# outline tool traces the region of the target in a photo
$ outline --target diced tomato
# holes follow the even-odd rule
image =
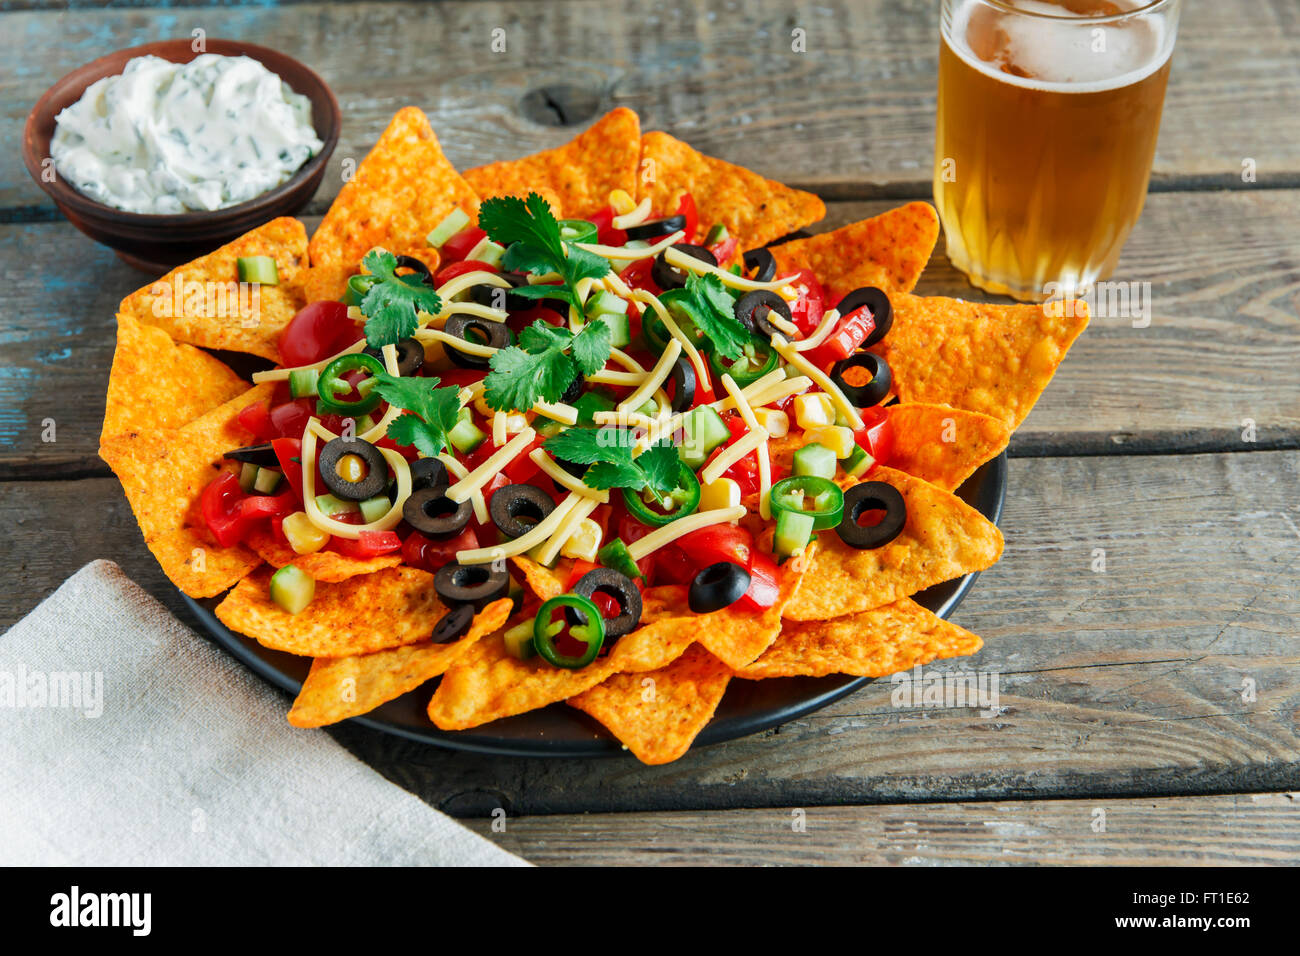
[[[597,226],[597,240],[599,244],[615,246],[623,246],[627,240],[626,231],[614,229],[612,223],[615,213],[612,207],[606,207],[587,219]]]
[[[650,275],[655,261],[651,258],[638,259],[620,273],[620,277],[631,289],[642,289],[657,295],[662,291]]]
[[[433,283],[436,288],[457,277],[475,271],[484,271],[494,273],[499,271],[497,267],[481,260],[464,260],[446,265],[434,276]]]
[[[272,438],[282,437],[300,439],[315,411],[313,399],[301,398],[277,406],[271,410],[269,418],[275,432]]]
[[[229,547],[239,543],[246,532],[250,522],[241,512],[240,506],[245,496],[240,487],[238,477],[232,472],[223,472],[206,486],[200,497],[200,511],[207,526],[220,546]]]
[[[340,554],[360,560],[366,560],[394,552],[403,547],[403,542],[394,531],[380,531],[368,530],[359,532],[359,538],[355,540],[338,536],[333,537],[331,547]]]
[[[247,495],[239,503],[240,516],[251,521],[268,518],[283,518],[299,509],[299,498],[291,488],[287,488],[278,495]]]
[[[518,335],[526,328],[539,320],[550,325],[561,325],[561,317],[553,310],[545,306],[535,306],[527,309],[508,313],[507,326]],[[479,377],[487,373],[483,371]]]
[[[749,454],[723,472],[723,476],[737,482],[743,497],[759,492],[761,484],[757,461],[754,454]],[[728,412],[722,417],[732,435],[726,443],[713,451],[706,460],[706,465],[721,454],[724,448],[728,447],[744,436],[748,430],[742,418],[734,412]]]
[[[386,435],[372,442],[376,447],[386,449],[397,452],[409,463],[415,461],[419,456],[418,450],[412,445],[400,445]]]
[[[245,429],[250,432],[260,441],[265,442],[281,435],[273,423],[267,405],[262,402],[255,402],[242,409],[237,416],[239,424]]]
[[[652,555],[655,584],[669,584],[688,585],[700,569],[691,556],[675,544],[670,544],[659,549]]]
[[[336,354],[361,337],[359,324],[348,317],[347,306],[340,302],[325,300],[311,303],[296,313],[281,333],[279,341],[279,353],[284,366],[291,367],[311,364]]]
[[[301,456],[301,440],[297,438],[278,438],[272,441],[272,447],[284,475],[301,504],[303,497],[303,486]]]
[[[496,491],[512,483],[504,472],[499,472],[490,479],[482,489],[485,503],[489,505]],[[490,444],[490,442],[486,442],[483,444]]]
[[[630,544],[650,534],[654,529],[633,518],[620,504],[621,513],[617,521],[618,535],[626,544]]]
[[[721,268],[727,268],[738,249],[739,241],[737,237],[729,237],[708,247],[709,251],[713,254]]]
[[[402,554],[404,562],[408,565],[431,572],[435,572],[455,559],[458,551],[476,549],[480,546],[474,530],[467,527],[458,535],[449,539],[432,540],[418,532],[412,532],[402,543]]]
[[[540,472],[539,466],[529,457],[534,450],[541,447],[546,439],[539,435],[511,462],[504,467],[503,473],[510,484],[527,484]]]
[[[722,524],[700,529],[683,535],[674,544],[694,560],[697,571],[719,562],[731,562],[748,569],[755,549],[752,533],[744,527]]]
[[[439,379],[439,386],[452,386],[463,387],[471,385],[481,380],[485,375],[487,371],[465,368],[451,368],[434,373]]]
[[[855,439],[860,446],[875,459],[876,464],[888,464],[894,445],[894,432],[887,407],[877,406],[861,410],[860,414],[865,423],[864,427],[855,431]]]
[[[750,567],[751,583],[746,592],[734,606],[737,610],[759,613],[773,605],[779,596],[778,572],[776,561],[771,555],[755,548],[752,552]]]
[[[576,583],[587,573],[603,566],[592,562],[577,560],[569,576],[565,585],[565,591],[571,591]]]
[[[801,268],[795,275],[790,284],[799,291],[799,297],[790,305],[793,321],[805,337],[813,332],[820,322],[825,311],[825,292],[820,282],[812,271]]]
[[[441,260],[445,262],[455,262],[464,260],[479,242],[486,237],[486,232],[476,226],[468,226],[446,241],[439,251]]]
[[[695,201],[691,193],[687,192],[682,195],[675,214],[684,217],[686,221],[684,229],[685,233],[684,239],[685,243],[693,243],[698,230],[699,216]]]
[[[809,360],[818,367],[823,369],[832,364],[853,355],[875,328],[875,323],[869,307],[863,306],[838,320],[833,331],[821,344],[807,353]]]

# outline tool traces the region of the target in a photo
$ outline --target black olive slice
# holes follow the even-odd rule
[[[671,401],[671,408],[673,412],[684,412],[693,407],[698,385],[698,379],[693,365],[685,355],[680,355],[674,364],[669,380],[672,384]]]
[[[405,338],[398,341],[395,345],[398,369],[398,375],[403,376],[412,376],[422,367],[425,359],[424,346],[414,338]],[[382,350],[368,347],[363,352],[383,361]]]
[[[472,605],[465,604],[452,607],[436,624],[431,634],[431,643],[438,644],[452,643],[465,635],[471,627],[476,612]]]
[[[675,215],[664,218],[645,222],[638,225],[628,227],[625,231],[628,240],[648,240],[669,235],[685,228],[686,220],[685,215]]]
[[[585,385],[585,379],[580,375],[575,375],[574,379],[566,388],[561,397],[560,401],[565,404],[571,404],[577,400],[582,393]]]
[[[863,348],[876,344],[887,334],[892,324],[892,307],[887,294],[878,287],[861,287],[850,292],[842,298],[836,308],[842,317],[863,306],[867,306],[872,315],[875,327],[862,344]]]
[[[776,261],[769,249],[761,247],[747,251],[743,255],[743,266],[746,271],[758,270],[752,279],[758,282],[770,282],[776,275]]]
[[[531,531],[536,524],[546,518],[555,508],[554,500],[542,489],[532,485],[520,483],[503,486],[492,495],[489,510],[492,519],[501,532],[511,538],[518,538]]]
[[[852,486],[845,492],[843,517],[835,530],[839,537],[849,546],[859,549],[874,549],[889,543],[901,533],[906,523],[907,513],[905,501],[899,490],[884,482],[867,482]],[[874,526],[864,527],[858,523],[863,511],[884,510],[886,514],[882,520]]]
[[[421,458],[409,464],[413,491],[428,488],[446,488],[450,482],[445,464],[437,458]]]
[[[651,272],[652,278],[661,290],[683,287],[689,273],[670,264],[664,258],[667,249],[656,257]],[[686,243],[678,243],[671,247],[714,267],[718,265],[716,257],[705,247]]]
[[[447,485],[432,487],[426,487],[412,492],[403,506],[403,518],[415,530],[430,536],[449,536],[459,533],[468,523],[472,515],[472,503],[468,500],[458,503],[446,497]]]
[[[469,290],[471,299],[479,304],[511,312],[524,311],[540,304],[535,300],[528,299],[513,293],[512,289],[527,285],[527,275],[520,273],[500,273],[500,277],[510,283],[510,289],[485,283],[476,285]]]
[[[751,584],[751,576],[748,570],[732,562],[723,561],[710,565],[699,572],[691,582],[688,593],[688,603],[690,610],[696,613],[707,613],[725,608],[735,603],[745,594]]]
[[[770,340],[774,334],[783,334],[768,318],[769,313],[774,311],[787,322],[793,322],[792,313],[788,303],[774,292],[766,290],[754,290],[743,295],[735,302],[734,309],[735,317],[752,332]]]
[[[433,277],[430,268],[422,261],[414,257],[406,255],[398,255],[396,258],[397,264],[397,268],[405,268],[410,269],[421,276],[427,282]]]
[[[225,453],[223,457],[230,460],[254,464],[263,467],[279,467],[279,461],[273,450],[272,443],[259,444],[241,447]]]
[[[619,606],[618,616],[604,620],[606,638],[617,638],[625,635],[636,629],[640,622],[643,607],[641,593],[632,580],[618,571],[608,568],[597,568],[585,574],[572,587],[572,592],[590,600],[597,591],[607,594],[616,600]]]
[[[386,488],[388,480],[387,463],[380,451],[372,444],[359,438],[335,438],[326,444],[318,456],[318,466],[325,485],[337,498],[355,501],[362,501],[380,494]],[[361,458],[366,468],[364,476],[358,481],[353,482],[343,477],[339,472],[340,463],[350,454]]]
[[[886,397],[892,387],[892,374],[888,363],[881,357],[869,352],[860,352],[837,362],[831,369],[830,377],[832,381],[844,394],[847,399],[857,407],[864,408],[876,405]],[[859,386],[850,385],[843,376],[850,368],[866,368],[871,376],[869,381]]]
[[[492,601],[507,595],[510,583],[509,572],[503,567],[490,564],[466,565],[451,563],[443,566],[436,574],[434,584],[436,592],[441,600],[450,607],[465,605],[479,611]]]
[[[463,315],[451,315],[445,322],[444,331],[448,334],[474,344],[485,345],[495,349],[501,349],[513,344],[514,337],[509,327],[503,323],[475,316]],[[448,358],[456,365],[467,368],[484,369],[489,368],[489,356],[472,355],[449,345],[446,349]]]

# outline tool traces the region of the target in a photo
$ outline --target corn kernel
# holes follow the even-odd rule
[[[336,472],[339,478],[351,483],[356,483],[361,481],[366,477],[368,470],[367,462],[357,454],[346,454],[339,459],[336,466]]]
[[[824,393],[813,393],[797,396],[794,401],[795,417],[800,427],[806,430],[833,425],[835,420],[835,407],[829,396]]]
[[[305,512],[296,512],[283,519],[282,529],[292,549],[298,554],[309,554],[321,550],[330,539],[329,532],[317,527]]]
[[[810,430],[806,436],[808,442],[815,442],[829,448],[834,452],[837,459],[843,459],[849,457],[856,445],[852,429],[842,426],[829,425]]]
[[[625,215],[636,209],[637,203],[625,190],[619,189],[615,189],[609,193],[609,201],[614,210],[617,215]]]
[[[577,560],[595,563],[602,539],[601,526],[593,518],[583,518],[577,528],[561,548],[560,555]]]
[[[702,487],[699,505],[699,510],[703,511],[723,509],[738,506],[741,502],[741,492],[738,483],[734,480],[723,477],[707,483]]]
[[[773,439],[784,437],[789,433],[789,417],[783,410],[771,408],[759,408],[754,410],[759,425],[765,429]]]

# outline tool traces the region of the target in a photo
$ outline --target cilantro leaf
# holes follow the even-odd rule
[[[531,354],[537,355],[553,348],[562,349],[567,348],[572,340],[573,335],[568,328],[551,325],[541,320],[537,320],[521,331],[519,339],[520,347]]]
[[[506,411],[531,409],[538,401],[555,402],[561,398],[576,374],[571,360],[561,348],[548,348],[534,354],[515,345],[495,352],[490,359],[491,370],[485,379],[485,400],[492,409]]]
[[[436,313],[441,309],[441,302],[435,291],[417,277],[396,275],[398,265],[396,256],[380,247],[367,252],[362,261],[363,268],[379,279],[369,289],[359,305],[367,319],[364,330],[369,345],[373,348],[395,343],[413,334],[418,326],[417,311]]]
[[[456,424],[460,412],[459,388],[455,386],[438,387],[439,379],[422,377],[396,377],[383,372],[376,374],[376,387],[381,397],[391,405],[405,410],[403,414],[391,421],[386,434],[400,445],[412,445],[423,454],[430,457],[440,454],[447,446],[447,434]]]
[[[596,428],[570,428],[548,439],[544,444],[545,449],[557,458],[589,466],[583,482],[594,489],[626,488],[633,491],[650,490],[657,498],[677,487],[681,463],[676,445],[662,439],[634,458],[635,436],[628,430],[610,427]]]
[[[633,461],[601,461],[592,465],[585,474],[583,480],[589,487],[600,490],[607,490],[615,488],[627,488],[635,491],[645,486],[644,474]]]
[[[710,274],[692,274],[686,280],[685,287],[688,297],[676,304],[685,309],[697,329],[711,341],[717,351],[726,357],[735,360],[741,357],[744,346],[752,340],[752,334],[734,315],[734,302],[717,276]]]
[[[672,491],[678,484],[681,462],[676,446],[666,440],[662,440],[652,445],[636,458],[635,463],[644,473],[647,486],[659,495]]]
[[[573,337],[571,352],[574,364],[583,376],[589,376],[602,369],[608,360],[612,349],[612,340],[610,326],[605,321],[590,321]]]

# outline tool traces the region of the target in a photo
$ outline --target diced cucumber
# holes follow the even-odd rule
[[[363,434],[375,426],[376,422],[374,418],[371,414],[367,414],[358,419],[354,419],[354,434],[359,435]]]
[[[551,437],[563,430],[565,426],[561,423],[552,419],[542,416],[538,416],[535,420],[533,426],[538,435],[547,438]]]
[[[239,281],[262,285],[275,286],[279,284],[277,260],[270,256],[237,257],[237,272]]]
[[[457,207],[450,212],[427,236],[427,244],[439,249],[443,244],[470,224],[469,216],[461,209]]]
[[[242,491],[246,494],[251,494],[255,484],[259,467],[255,464],[246,462],[241,465],[241,469],[239,477],[239,484]]]
[[[720,414],[709,405],[701,405],[691,410],[683,419],[682,425],[684,434],[684,439],[679,450],[682,461],[693,469],[702,465],[712,451],[730,439],[730,432]]]
[[[855,447],[843,464],[844,472],[853,477],[861,477],[866,474],[875,463],[875,459],[859,445]]]
[[[611,411],[616,407],[612,399],[598,392],[586,392],[573,402],[573,406],[578,412],[577,424],[592,424],[594,420],[594,413],[601,411]]]
[[[634,580],[646,577],[641,571],[621,538],[614,538],[598,550],[597,560],[603,565],[621,573]]]
[[[629,304],[627,300],[606,290],[601,289],[594,293],[587,301],[585,309],[587,315],[592,316],[609,313],[624,314],[628,312]]]
[[[486,437],[483,431],[478,428],[469,417],[462,417],[457,423],[447,434],[447,441],[460,452],[469,453],[476,449]]]
[[[296,399],[305,397],[316,398],[319,378],[319,369],[299,369],[290,372],[288,379],[288,384],[291,397]]]
[[[729,232],[725,224],[721,223],[717,223],[712,226],[708,232],[704,244],[706,246],[710,246],[730,238]]]
[[[280,568],[271,578],[269,586],[270,597],[278,606],[291,615],[296,615],[309,605],[315,594],[315,580],[311,575],[291,563]]]
[[[262,495],[270,495],[274,493],[279,485],[283,474],[278,470],[264,467],[260,467],[253,483],[253,491]]]
[[[327,493],[316,496],[315,501],[317,507],[324,515],[329,516],[346,513],[356,513],[359,509],[357,502],[340,499],[332,494]]]
[[[535,618],[531,618],[505,631],[503,637],[506,649],[511,656],[521,660],[526,660],[536,655],[534,640],[534,624]]]
[[[622,348],[631,344],[631,337],[629,317],[624,313],[605,312],[591,316],[591,321],[603,321],[610,330],[611,345],[615,348]]]
[[[801,553],[810,541],[814,530],[814,516],[807,513],[785,510],[778,512],[774,533],[773,548],[778,557],[785,558],[792,557]]]
[[[813,442],[803,446],[795,451],[792,460],[792,471],[794,475],[813,475],[829,479],[835,478],[838,461],[832,449],[818,443]]]
[[[636,409],[634,413],[653,418],[658,412],[658,404],[653,399],[649,399]]]
[[[377,495],[359,503],[359,509],[365,523],[369,524],[380,519],[392,508],[392,502],[386,495]]]
[[[485,237],[470,252],[467,256],[467,260],[480,261],[493,266],[497,266],[504,255],[505,251],[504,247]]]

